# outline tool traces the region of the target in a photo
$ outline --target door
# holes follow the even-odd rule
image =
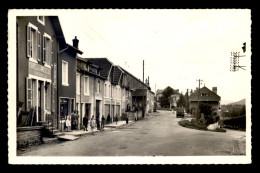
[[[90,104],[85,104],[85,115],[87,115],[88,119],[92,118],[90,116]]]
[[[99,118],[101,116],[100,113],[100,100],[96,100],[96,115],[99,115]]]
[[[41,91],[42,85],[41,87],[42,83],[42,82],[39,81],[38,86],[38,121],[42,121],[42,112],[41,114],[42,110],[41,112],[42,106],[41,107],[42,104],[42,100],[41,102],[42,98],[42,94]]]

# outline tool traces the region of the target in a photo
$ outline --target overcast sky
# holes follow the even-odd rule
[[[138,78],[142,80],[142,67],[143,59],[145,62],[145,78],[149,77],[152,90],[159,89],[163,89],[168,86],[181,91],[185,93],[187,89],[196,89],[199,83],[195,80],[201,79],[204,81],[201,86],[205,86],[210,89],[217,87],[222,100],[237,101],[247,97],[251,90],[250,85],[251,78],[250,71],[251,55],[250,46],[251,23],[249,10],[133,10],[74,10],[63,13],[59,13],[59,17],[61,24],[67,43],[72,44],[72,40],[76,35],[79,40],[79,49],[85,53],[81,57],[106,57],[116,65],[120,65]],[[230,58],[231,52],[239,51],[242,55],[242,46],[245,41],[247,45],[246,57],[240,57],[240,66],[246,66],[246,70],[241,69],[237,72],[230,72]]]

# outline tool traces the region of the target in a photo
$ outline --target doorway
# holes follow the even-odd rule
[[[42,81],[38,81],[38,121],[42,121]]]
[[[96,100],[96,115],[99,115],[100,118],[100,100]]]

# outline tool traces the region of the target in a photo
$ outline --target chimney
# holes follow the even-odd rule
[[[217,87],[212,87],[212,91],[216,94],[217,94]]]
[[[73,47],[77,48],[78,50],[78,46],[79,40],[77,38],[77,36],[75,36],[75,38],[73,40]]]
[[[148,87],[149,85],[149,75],[148,77]]]

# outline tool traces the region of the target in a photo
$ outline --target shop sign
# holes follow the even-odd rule
[[[51,79],[51,68],[48,68],[42,65],[34,63],[30,61],[29,62],[29,74],[40,77],[47,79]]]

